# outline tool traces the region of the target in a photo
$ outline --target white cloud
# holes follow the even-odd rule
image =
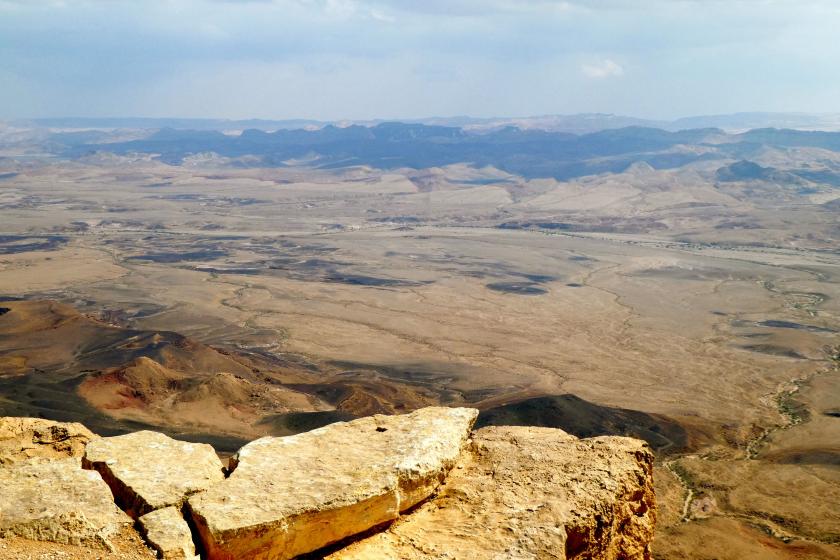
[[[624,68],[616,62],[610,59],[604,59],[596,63],[590,63],[581,65],[581,70],[584,75],[590,78],[597,79],[603,79],[612,77],[616,77],[624,75]]]
[[[387,23],[394,23],[397,21],[396,18],[379,10],[375,9],[371,9],[369,12],[371,18],[375,20]]]
[[[325,7],[327,14],[341,18],[348,18],[353,16],[357,11],[358,7],[355,1],[351,0],[326,0]]]

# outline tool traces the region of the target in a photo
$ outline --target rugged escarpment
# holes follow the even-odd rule
[[[4,541],[10,536],[112,550],[110,537],[133,523],[160,558],[227,560],[238,559],[284,559],[306,554],[334,560],[381,558],[404,559],[463,558],[571,558],[648,559],[656,512],[651,479],[653,455],[644,442],[622,437],[579,439],[554,428],[490,427],[471,432],[477,413],[475,409],[431,407],[400,416],[375,416],[331,425],[295,436],[261,438],[242,447],[225,470],[209,446],[180,442],[150,431],[108,438],[91,437],[82,457],[32,457],[0,468],[0,558],[14,557],[15,543],[8,549]],[[22,419],[0,419],[0,429],[18,422]]]
[[[607,560],[650,557],[649,544],[653,535],[655,519],[655,503],[652,482],[652,454],[635,440],[621,437],[599,437],[582,440],[556,429],[520,427],[488,427],[474,433],[472,446],[436,497],[383,532],[356,543],[330,556],[330,560],[360,560],[372,558],[415,560],[434,558],[592,558]]]

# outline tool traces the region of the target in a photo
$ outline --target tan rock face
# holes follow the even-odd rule
[[[131,515],[135,517],[169,506],[180,506],[188,496],[206,489],[224,479],[223,465],[210,445],[189,443],[176,440],[158,432],[142,431],[124,435],[99,439],[88,444],[83,462],[85,467],[97,470],[111,488],[118,504]]]
[[[131,519],[116,507],[114,500],[130,509],[147,541],[164,559],[197,560],[194,539],[200,539],[208,560],[286,559],[310,552],[378,526],[381,531],[331,554],[328,560],[537,559],[649,560],[655,519],[651,451],[642,441],[618,437],[601,437],[581,440],[553,428],[491,427],[476,431],[470,444],[468,438],[478,411],[470,409],[425,408],[404,416],[373,416],[284,438],[264,438],[248,444],[232,459],[233,474],[224,480],[221,464],[210,446],[180,442],[152,431],[90,441],[84,463],[97,470],[83,470],[79,458],[51,459],[43,456],[0,467],[0,536],[110,549],[120,531],[131,531]],[[45,445],[66,441],[62,433],[36,426],[36,420],[22,419],[9,432],[30,442],[40,441]],[[186,511],[198,532],[194,534],[181,512]]]
[[[109,548],[108,537],[132,522],[130,518],[116,507],[110,490],[97,472],[83,470],[78,457],[51,461],[33,461],[0,468],[0,536],[14,535],[37,541],[46,541],[103,548]]]
[[[147,541],[159,554],[160,558],[167,560],[193,560],[197,556],[190,529],[178,508],[170,506],[141,516],[138,520],[141,530]]]
[[[404,560],[469,558],[474,559],[515,558],[519,559],[578,558],[613,560],[649,559],[655,519],[655,508],[651,474],[653,455],[644,442],[622,437],[601,437],[581,440],[555,429],[519,427],[490,427],[475,432],[472,446],[449,476],[443,489],[437,496],[383,532],[353,544],[329,556],[330,560],[394,559]]]
[[[41,458],[56,459],[68,457],[81,457],[88,442],[98,437],[80,423],[65,423],[33,418],[0,417],[0,466],[7,465],[33,458]]]
[[[477,410],[431,407],[401,416],[377,416],[332,425],[299,435],[281,438],[262,438],[243,447],[231,463],[236,468],[226,481],[189,500],[189,507],[210,559],[285,559],[294,557],[397,518],[400,513],[428,497],[437,487],[458,459],[477,415]]]

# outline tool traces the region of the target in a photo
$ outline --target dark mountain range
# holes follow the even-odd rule
[[[169,128],[156,131],[145,138],[122,142],[103,142],[96,133],[55,133],[49,137],[53,152],[64,157],[75,158],[101,152],[123,155],[140,153],[153,154],[162,161],[176,165],[193,154],[212,153],[232,160],[232,164],[245,165],[237,158],[250,157],[249,165],[284,166],[291,160],[305,159],[315,166],[327,168],[366,165],[381,168],[429,168],[464,162],[480,167],[488,165],[526,177],[552,177],[560,180],[606,172],[620,172],[636,162],[645,162],[658,169],[679,167],[696,161],[715,159],[744,159],[763,146],[821,148],[840,152],[840,133],[762,129],[731,136],[718,129],[695,129],[673,132],[655,128],[629,127],[579,135],[509,127],[492,131],[478,132],[452,127],[405,123],[385,123],[370,127],[354,125],[347,127],[327,126],[314,130],[296,129],[267,132],[252,128],[234,136],[211,130],[181,130]],[[728,176],[725,171],[722,180],[748,179],[762,170],[736,168]]]
[[[705,156],[693,154],[676,154],[667,152],[676,145],[702,143],[707,137],[723,134],[716,130],[696,130],[673,132],[649,128],[631,127],[582,135],[519,129],[511,127],[485,133],[471,133],[459,128],[398,123],[384,123],[373,127],[351,126],[344,128],[329,126],[315,130],[280,130],[270,133],[254,129],[245,131],[239,135],[226,135],[219,132],[163,129],[143,139],[113,143],[89,143],[77,133],[52,134],[52,142],[64,147],[55,151],[66,157],[79,157],[97,152],[157,154],[162,161],[176,165],[191,154],[211,152],[227,158],[258,156],[261,165],[282,166],[290,159],[308,158],[323,167],[367,165],[383,168],[407,167],[424,168],[466,162],[478,166],[490,165],[528,177],[546,177],[567,178],[587,174],[622,170],[636,161],[644,160],[656,168],[678,166]]]
[[[721,168],[717,172],[718,181],[729,182],[749,180],[772,180],[776,172],[774,169],[761,166],[753,162],[742,160]]]
[[[604,113],[589,113],[565,115],[549,115],[518,117],[476,117],[464,116],[434,117],[398,120],[405,123],[464,128],[476,130],[494,130],[510,126],[530,130],[540,130],[581,134],[631,126],[640,126],[675,131],[687,129],[717,128],[730,132],[738,132],[760,128],[777,128],[807,130],[840,130],[840,115],[830,114],[748,112],[732,114],[695,116],[671,120],[655,120]],[[75,117],[15,120],[12,125],[25,128],[75,129],[155,129],[170,128],[196,130],[217,130],[222,131],[256,129],[267,131],[283,129],[320,128],[330,124],[343,126],[352,125],[375,126],[386,121],[380,119],[366,120],[323,121],[311,119],[291,119],[281,120],[259,119],[231,120],[227,119],[111,117],[107,118]]]
[[[784,171],[771,167],[764,167],[753,162],[745,160],[740,160],[717,170],[716,177],[718,181],[723,182],[761,181],[807,188],[810,183],[819,183],[834,186],[840,186],[840,174],[830,170],[795,169],[788,171]]]

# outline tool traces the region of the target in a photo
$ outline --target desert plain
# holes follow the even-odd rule
[[[840,254],[839,187],[792,190],[768,181],[720,180],[721,161],[703,161],[664,170],[639,162],[622,171],[561,180],[522,177],[496,168],[458,164],[431,168],[315,167],[296,161],[282,167],[236,167],[202,156],[174,166],[145,156],[98,156],[73,160],[0,159],[0,414],[81,421],[98,433],[117,434],[148,426],[185,439],[211,442],[224,454],[259,436],[291,434],[331,422],[376,413],[398,413],[433,404],[478,407],[479,425],[510,424],[560,427],[576,435],[623,434],[646,439],[657,454],[656,478],[659,520],[654,549],[657,558],[840,558]],[[758,162],[779,167],[818,159],[840,162],[836,153],[767,150]]]

